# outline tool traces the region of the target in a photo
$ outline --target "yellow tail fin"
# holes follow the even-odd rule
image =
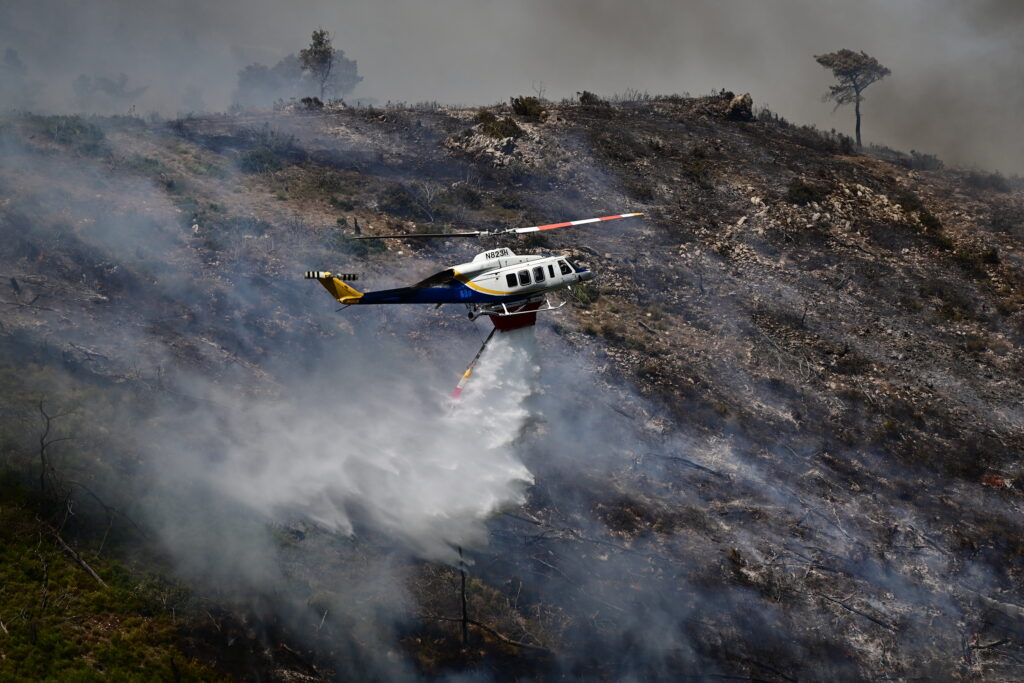
[[[334,274],[330,272],[316,271],[307,271],[305,275],[306,279],[317,279],[336,300],[343,304],[358,304],[363,294],[346,283],[346,281],[352,281],[359,278],[354,274]]]

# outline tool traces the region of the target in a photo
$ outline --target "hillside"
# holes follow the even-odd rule
[[[25,594],[42,585],[42,604],[0,600],[0,675],[31,676],[40,627],[72,644],[51,650],[52,676],[75,669],[100,678],[124,667],[170,676],[294,680],[434,677],[473,671],[492,678],[836,680],[889,678],[1019,680],[1024,672],[1020,456],[1024,448],[1024,189],[1018,179],[944,166],[932,156],[881,149],[856,152],[847,138],[788,123],[769,113],[729,115],[731,92],[705,97],[551,104],[538,117],[492,108],[304,109],[162,121],[21,115],[0,120],[0,268],[2,295],[4,522],[3,584]],[[469,240],[349,242],[350,235],[521,226],[641,210],[646,217],[501,242],[519,253],[558,251],[598,272],[598,279],[530,332],[498,345],[477,389],[506,395],[510,404],[451,420],[442,401],[489,330],[452,307],[337,309],[303,270],[358,271],[366,289],[407,285],[490,246]],[[479,429],[505,444],[499,459],[459,459],[461,487],[430,486],[448,466],[434,454],[487,442]],[[145,619],[148,657],[118,659],[92,623],[137,642]],[[70,543],[113,588],[98,589],[56,538]],[[49,603],[56,561],[66,605]],[[344,458],[393,443],[366,461]],[[393,475],[362,474],[368,461]]]

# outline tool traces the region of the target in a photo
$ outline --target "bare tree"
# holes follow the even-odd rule
[[[40,481],[40,492],[45,494],[47,477],[54,476],[55,472],[49,458],[48,450],[51,445],[58,442],[69,440],[71,437],[52,438],[50,435],[54,421],[69,414],[65,412],[51,415],[46,410],[44,400],[39,400],[38,409],[43,419],[43,430],[39,435]]]
[[[830,69],[839,83],[830,86],[829,92],[823,97],[825,101],[831,100],[836,102],[836,107],[851,103],[855,103],[856,125],[856,143],[859,150],[862,146],[861,131],[861,117],[860,104],[863,99],[862,92],[869,85],[889,75],[891,71],[882,65],[874,58],[862,51],[858,53],[846,48],[837,52],[815,56],[816,61],[824,67]]]
[[[412,195],[417,205],[427,217],[430,223],[434,223],[435,217],[435,204],[443,188],[437,182],[429,181],[417,181],[412,184]]]

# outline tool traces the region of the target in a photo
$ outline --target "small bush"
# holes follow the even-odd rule
[[[380,209],[392,215],[405,218],[416,218],[421,215],[422,209],[415,199],[406,189],[397,184],[379,196],[378,201]]]
[[[896,197],[897,203],[908,213],[917,213],[917,214],[925,233],[931,237],[933,242],[942,249],[949,250],[953,248],[953,242],[943,231],[943,227],[939,218],[930,212],[919,197],[911,191],[907,190]]]
[[[56,116],[46,117],[46,132],[54,142],[71,147],[80,154],[97,155],[107,151],[105,144],[105,134],[100,127],[82,117],[76,116]]]
[[[683,167],[684,175],[697,183],[700,187],[707,188],[711,188],[711,172],[709,167],[702,159],[693,159]]]
[[[997,248],[993,247],[981,252],[980,256],[983,263],[990,265],[999,265],[1001,262]]]
[[[515,97],[510,100],[513,112],[517,115],[529,118],[539,118],[545,111],[543,106],[537,97],[529,96],[523,96],[521,97]]]
[[[627,194],[634,199],[643,202],[650,202],[654,200],[656,196],[654,186],[648,183],[638,182],[627,184]]]
[[[938,236],[942,233],[942,225],[940,220],[928,210],[923,210],[919,212],[919,218],[926,233]]]
[[[344,177],[340,174],[332,171],[318,168],[310,177],[308,183],[309,189],[315,192],[326,193],[338,193],[344,191],[347,187]]]
[[[835,359],[833,367],[836,373],[848,376],[865,374],[871,367],[871,362],[866,358],[851,351]]]
[[[458,185],[453,192],[454,197],[464,205],[472,209],[480,209],[483,205],[483,198],[479,191],[467,185]]]
[[[893,162],[906,169],[927,171],[936,170],[942,170],[944,167],[944,162],[933,154],[920,153],[914,150],[910,151],[909,155],[892,150],[884,149],[880,155],[884,158]]]
[[[953,256],[956,261],[966,272],[974,277],[979,278],[987,277],[987,273],[984,267],[984,263],[981,253],[967,249],[959,249],[954,252]]]
[[[337,237],[335,246],[344,254],[357,258],[365,258],[385,252],[387,248],[384,240],[376,239],[353,239],[341,234]]]
[[[478,116],[480,123],[480,131],[484,134],[495,139],[502,139],[509,138],[518,139],[524,135],[524,131],[514,120],[509,117],[498,119],[492,112],[481,112]]]
[[[308,110],[316,110],[323,109],[324,103],[317,97],[303,97],[300,101],[304,108]]]
[[[983,336],[971,334],[966,337],[965,344],[965,349],[972,354],[979,354],[987,351],[990,347],[988,339]]]
[[[639,366],[636,373],[641,379],[652,380],[657,379],[660,375],[660,367],[653,361],[646,361]]]
[[[600,291],[594,283],[584,282],[573,287],[573,294],[578,303],[585,308],[596,302],[600,297]]]
[[[591,133],[591,139],[594,146],[603,156],[616,161],[629,162],[648,156],[649,152],[648,146],[628,132],[620,130],[598,130]]]
[[[164,172],[166,169],[163,163],[156,158],[148,157],[137,154],[132,155],[117,162],[117,167],[129,171],[136,173],[150,175]]]
[[[577,92],[579,103],[586,106],[598,106],[606,104],[606,102],[592,92],[585,90],[581,92]]]
[[[826,198],[828,194],[827,189],[809,185],[800,180],[794,180],[789,187],[785,197],[786,201],[796,205],[806,205],[812,202],[819,202]]]
[[[272,150],[266,147],[260,147],[241,154],[238,164],[239,168],[243,173],[252,174],[271,172],[281,169],[283,165],[278,155]]]
[[[998,232],[1012,234],[1020,234],[1024,229],[1024,206],[1008,204],[998,207],[993,210],[990,220],[990,226],[993,231]]]
[[[998,172],[987,173],[976,171],[972,171],[967,174],[965,179],[968,185],[976,189],[985,190],[990,190],[1003,193],[1010,192],[1012,189],[1008,180]]]

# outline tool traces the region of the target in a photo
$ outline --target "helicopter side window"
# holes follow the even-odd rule
[[[554,266],[549,264],[548,267],[547,265],[549,275],[552,279],[555,277]]]
[[[531,279],[530,274],[528,270],[523,270],[518,273],[518,278],[520,286],[525,286],[531,284]]]
[[[559,260],[559,267],[562,275],[569,275],[574,272],[565,260]]]
[[[515,273],[508,273],[506,276],[506,280],[508,287],[517,287],[517,278]]]
[[[534,282],[540,283],[545,280],[544,269],[541,265],[533,269]]]

